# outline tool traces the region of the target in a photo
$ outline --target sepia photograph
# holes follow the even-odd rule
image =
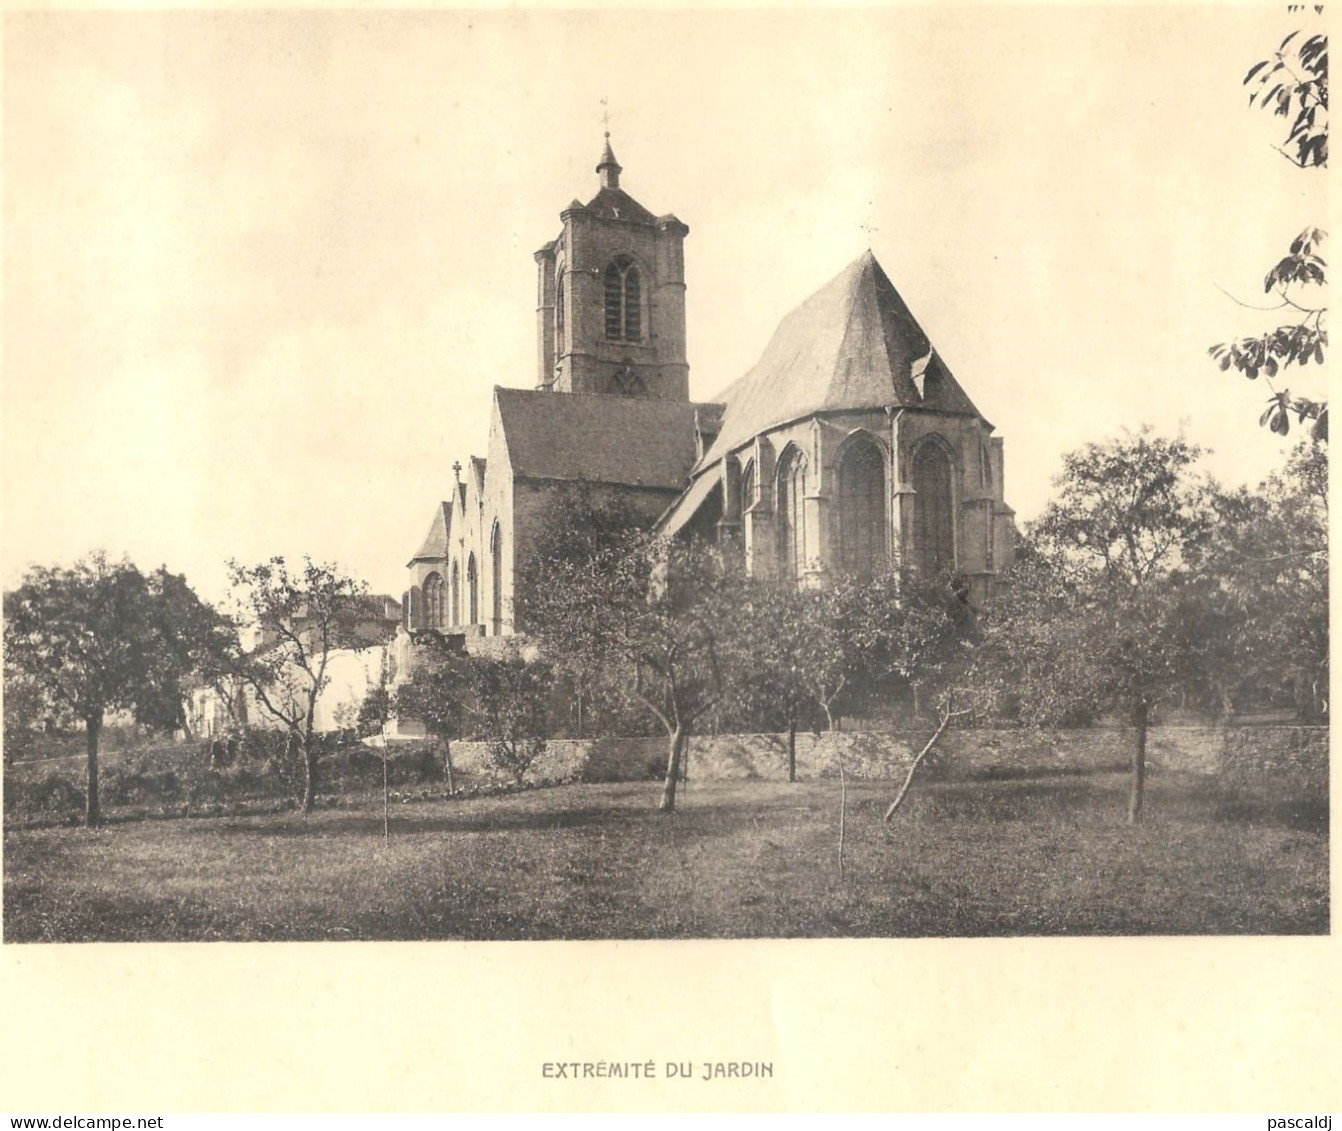
[[[4,942],[554,940],[1326,934],[1329,928],[1327,434],[1327,32],[1316,9],[926,8],[862,12],[12,12],[5,18]]]
[[[1335,1108],[1342,1025],[1330,886],[1327,15],[1316,5],[931,4],[851,8],[6,9],[3,18],[3,882],[0,1107],[37,1112],[179,1111],[1278,1111]]]

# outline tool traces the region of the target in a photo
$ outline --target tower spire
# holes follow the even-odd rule
[[[622,170],[615,157],[610,140],[609,122],[610,118],[607,106],[607,100],[603,97],[601,101],[603,108],[603,114],[602,118],[605,142],[601,158],[596,170],[600,176],[600,183],[602,188],[619,188],[619,176]]]

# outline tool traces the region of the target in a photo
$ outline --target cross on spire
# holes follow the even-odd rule
[[[603,96],[600,101],[603,108],[602,119],[605,139],[602,155],[596,169],[601,178],[601,188],[618,189],[621,169],[614,155],[610,141],[608,102],[607,98]]]
[[[870,218],[864,223],[859,225],[860,229],[866,233],[869,250],[871,246],[873,234],[879,231],[879,227],[875,225]]]
[[[462,465],[459,460],[454,462],[452,468],[455,474],[456,482],[460,484],[460,477],[462,469]]]

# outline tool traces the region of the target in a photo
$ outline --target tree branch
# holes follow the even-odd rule
[[[1252,304],[1242,301],[1218,284],[1213,284],[1217,289],[1233,302],[1242,307],[1248,309],[1263,312],[1273,312],[1284,308],[1288,304],[1284,301],[1276,306],[1269,307]]]

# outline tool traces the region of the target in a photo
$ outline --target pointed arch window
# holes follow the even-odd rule
[[[984,568],[989,571],[995,570],[994,520],[994,509],[990,501],[983,516],[983,552]],[[991,499],[994,495],[993,471],[990,451],[987,445],[981,445],[982,486],[985,494]]]
[[[565,300],[566,278],[565,273],[561,270],[558,275],[556,285],[554,324],[555,326],[555,352],[557,356],[564,354],[565,312]]]
[[[477,624],[479,620],[479,597],[478,574],[475,556],[473,552],[468,556],[466,572],[467,573],[468,607],[469,618],[467,623],[471,625]]]
[[[642,337],[641,306],[641,279],[637,266],[626,256],[620,256],[610,263],[604,273],[605,333],[609,340],[640,341]]]
[[[740,513],[743,517],[755,501],[755,462],[752,458],[746,464],[741,476]]]
[[[912,483],[915,493],[915,528],[916,560],[922,572],[934,574],[953,569],[955,565],[953,493],[951,460],[945,450],[937,442],[924,442],[915,452],[912,469]]]
[[[423,588],[424,613],[426,628],[441,629],[444,623],[444,580],[441,574],[433,572],[426,577]]]
[[[502,576],[503,564],[503,551],[501,527],[496,523],[493,529],[491,540],[491,634],[497,636],[502,634],[503,622]]]
[[[804,509],[805,487],[807,464],[803,454],[794,448],[785,458],[778,475],[779,562],[781,577],[796,583],[804,574],[806,565],[807,534]]]
[[[869,580],[886,565],[888,536],[885,453],[873,438],[859,435],[848,444],[843,454],[838,476],[840,559],[842,571],[863,580]]]
[[[450,623],[454,626],[460,625],[461,620],[460,589],[460,568],[458,560],[454,558],[451,564],[450,599]]]

